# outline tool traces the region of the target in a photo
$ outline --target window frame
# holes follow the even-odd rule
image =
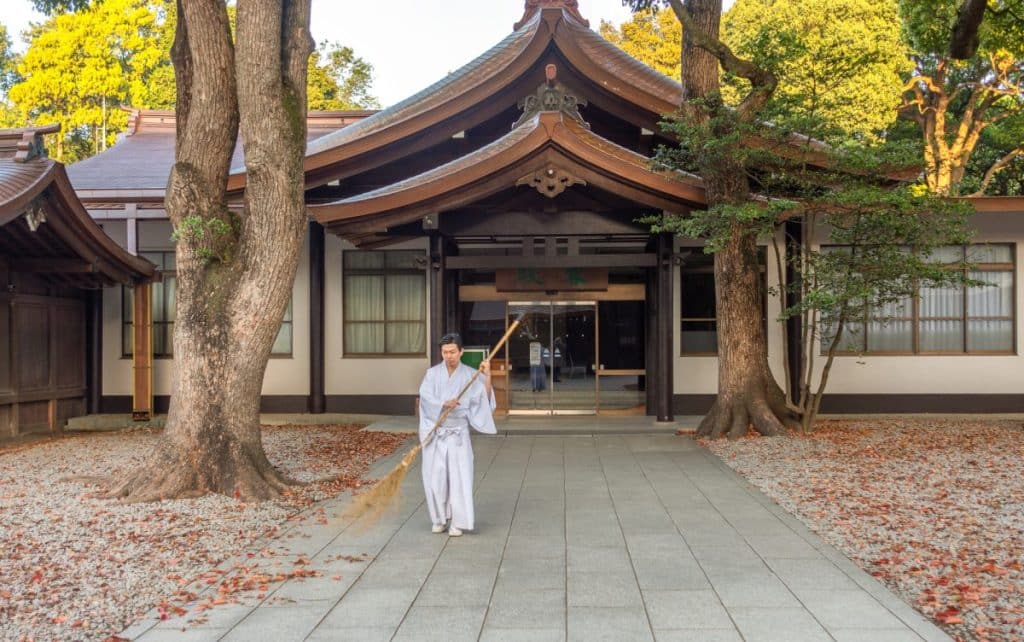
[[[130,286],[121,286],[121,359],[133,359],[133,345],[130,339],[126,342],[126,336],[132,336],[132,331],[126,332],[129,328],[133,328],[133,310],[128,300],[132,291]],[[138,255],[155,263],[153,256],[160,255],[159,267],[163,285],[163,309],[167,311],[168,291],[166,285],[168,277],[175,278],[174,284],[175,299],[177,294],[176,269],[166,269],[168,256],[176,257],[175,250],[141,250]],[[177,303],[175,309],[175,319],[158,321],[154,319],[152,323],[154,337],[159,326],[165,334],[164,345],[171,345],[171,352],[154,352],[152,356],[156,359],[174,359],[173,346],[173,327],[176,321]],[[294,347],[294,322],[293,297],[290,296],[285,316],[280,327],[288,324],[291,328],[291,333],[288,352],[271,352],[270,359],[293,359]]]
[[[131,286],[121,286],[121,359],[133,359],[133,342],[129,339],[126,343],[126,336],[133,336],[133,306],[128,301],[133,292]],[[168,255],[174,259],[175,255],[175,250],[145,250],[139,251],[138,256],[157,264],[162,278],[163,310],[167,310],[167,292],[166,281],[168,277],[175,278],[174,290],[176,295],[176,269],[166,269]],[[152,356],[155,359],[173,359],[173,327],[175,320],[165,320],[158,321],[154,318],[151,323],[154,337],[159,326],[165,334],[163,346],[171,345],[171,352],[158,352],[154,349]],[[154,255],[160,255],[159,263],[153,260]],[[151,343],[156,344],[155,340]]]
[[[342,251],[342,291],[341,295],[342,307],[342,357],[358,359],[397,358],[422,358],[429,357],[429,339],[427,335],[427,284],[425,271],[419,267],[409,268],[390,268],[385,257],[380,268],[349,268],[346,264],[346,257],[353,254],[364,255],[372,252],[384,255],[391,253],[404,253],[427,257],[425,250],[367,250],[349,249]],[[387,330],[389,322],[387,316],[387,291],[388,275],[416,275],[421,278],[424,295],[419,323],[423,329],[424,343],[423,350],[415,352],[387,352]],[[362,320],[354,321],[349,319],[349,307],[345,303],[349,276],[383,276],[383,320]],[[350,350],[347,335],[348,324],[361,325],[384,324],[384,352],[354,352]],[[404,324],[417,323],[416,321],[403,320],[390,322],[396,324],[400,323]]]
[[[683,324],[689,322],[714,322],[715,344],[718,345],[717,334],[717,301],[713,300],[716,316],[712,318],[684,317],[685,305],[683,294],[683,284],[687,271],[691,274],[699,274],[708,273],[712,274],[712,283],[714,287],[714,273],[713,254],[709,254],[713,262],[709,265],[702,265],[694,267],[688,271],[685,263],[681,264],[678,269],[679,284],[677,288],[680,296],[680,315],[678,319],[679,339],[679,357],[716,357],[720,354],[717,349],[713,351],[687,351],[683,331]],[[761,287],[762,320],[767,340],[768,322],[767,308],[768,304],[768,254],[769,250],[768,246],[758,245],[758,252],[759,269],[761,276]],[[685,248],[703,251],[703,247]],[[712,296],[716,296],[713,291]]]
[[[963,271],[968,272],[984,272],[1009,273],[1011,277],[1010,290],[1011,294],[1010,317],[973,316],[969,315],[968,298],[971,286],[961,285],[961,313],[960,317],[938,316],[930,316],[922,318],[920,307],[920,285],[918,285],[916,295],[912,297],[909,316],[903,316],[893,319],[899,321],[909,321],[911,325],[911,351],[899,350],[871,351],[867,349],[869,330],[865,323],[859,342],[862,347],[862,351],[837,349],[835,356],[839,357],[876,356],[909,356],[920,357],[943,356],[1016,356],[1018,343],[1017,318],[1017,255],[1015,242],[988,242],[968,244],[960,247],[969,263],[971,248],[987,246],[1000,246],[1010,248],[1010,262],[978,263]],[[921,351],[921,320],[928,321],[954,320],[962,323],[962,331],[963,350],[937,350]],[[1006,350],[970,350],[969,322],[980,320],[1009,321],[1011,328],[1011,347]],[[818,342],[820,355],[827,355],[820,338],[814,339]],[[845,247],[836,245],[822,245],[821,247]]]

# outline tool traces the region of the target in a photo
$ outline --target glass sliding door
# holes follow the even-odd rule
[[[508,307],[508,324],[522,313],[523,319],[519,328],[508,342],[508,368],[509,412],[523,414],[592,414],[597,412],[597,383],[593,368],[596,346],[596,302],[509,302]]]
[[[603,301],[598,304],[599,357],[597,364],[599,411],[603,414],[644,414],[646,410],[646,380],[645,357],[646,342],[645,335],[647,312],[644,301]]]

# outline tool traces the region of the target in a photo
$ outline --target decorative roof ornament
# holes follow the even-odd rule
[[[32,160],[49,158],[45,145],[44,135],[60,132],[61,124],[53,124],[47,126],[0,130],[0,158],[7,159],[21,164]]]
[[[513,130],[540,112],[560,112],[588,129],[589,125],[583,118],[579,111],[579,107],[588,105],[587,100],[576,95],[569,88],[557,81],[557,69],[555,64],[548,64],[545,68],[546,81],[537,88],[536,93],[520,100],[517,105],[525,111],[513,126]]]
[[[39,205],[35,203],[25,212],[24,217],[29,229],[33,233],[37,231],[41,224],[45,223],[47,220],[45,212]]]
[[[534,188],[541,194],[549,198],[554,198],[562,193],[569,187],[576,185],[587,185],[585,181],[565,170],[555,166],[548,167],[534,172],[523,177],[516,181],[516,186],[529,186]]]
[[[544,9],[561,9],[566,12],[585,27],[590,27],[589,22],[580,14],[577,0],[525,0],[524,14],[520,20],[513,25],[514,30],[518,30],[532,18],[535,14]]]

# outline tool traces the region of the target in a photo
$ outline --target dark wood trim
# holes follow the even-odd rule
[[[656,294],[653,313],[656,317],[655,349],[656,353],[655,370],[656,406],[656,416],[658,421],[669,422],[673,420],[673,364],[675,356],[672,349],[673,323],[673,275],[675,271],[673,263],[674,236],[670,233],[662,232],[657,235],[656,246],[657,250],[656,285]]]
[[[362,414],[375,414],[411,416],[415,414],[417,395],[327,395],[327,412]]]
[[[1018,394],[825,394],[820,412],[836,414],[902,414],[943,413],[984,414],[1024,412],[1024,395]],[[710,409],[715,399],[714,394],[674,394],[673,402],[674,410],[681,415],[703,415]]]
[[[447,317],[445,305],[445,293],[447,277],[446,252],[446,245],[444,237],[438,231],[431,231],[429,235],[428,276],[429,325],[428,354],[432,365],[440,362],[439,350],[435,349],[444,333],[451,329],[447,327]]]
[[[861,414],[896,413],[976,413],[980,414],[1024,412],[1024,395],[1018,394],[826,394],[822,402],[821,413],[856,413]]]
[[[655,415],[657,411],[657,402],[656,391],[658,387],[654,383],[657,360],[657,353],[653,339],[657,336],[657,319],[654,306],[648,304],[646,319],[645,363],[648,369],[648,374],[645,378],[646,405],[647,415]],[[656,286],[657,282],[656,270],[648,268],[646,272],[645,286],[645,300],[649,302],[655,301],[657,292]]]
[[[635,222],[639,210],[613,211],[568,210],[560,211],[556,215],[536,210],[529,211],[519,210],[494,212],[481,208],[443,212],[439,219],[439,230],[449,237],[468,236],[519,236],[523,237],[540,236],[570,236],[570,243],[578,234],[597,235],[614,235],[621,234],[644,235],[649,233],[649,228]]]
[[[325,384],[325,229],[318,223],[312,220],[309,225],[309,283],[310,343],[309,347],[310,361],[308,412],[321,415],[326,409]]]
[[[455,256],[446,258],[446,267],[452,269],[495,269],[524,267],[547,268],[578,267],[654,267],[657,262],[655,253],[634,253],[630,254],[598,254],[541,256],[543,255],[523,256]]]
[[[444,269],[444,301],[445,327],[462,331],[459,325],[459,278],[458,271],[453,269]],[[458,254],[457,244],[447,237],[445,243],[445,257],[451,257]]]
[[[103,347],[103,290],[93,290],[88,293],[86,313],[87,352],[86,361],[87,413],[94,414],[100,412],[101,405],[103,373],[102,365]]]

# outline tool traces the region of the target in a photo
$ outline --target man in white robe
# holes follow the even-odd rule
[[[422,472],[427,505],[433,533],[443,533],[450,519],[449,536],[460,536],[464,530],[472,530],[474,526],[473,483],[473,453],[470,441],[470,427],[482,433],[495,434],[497,430],[492,417],[496,402],[491,383],[489,361],[483,361],[480,375],[462,397],[458,398],[459,393],[478,371],[460,362],[463,350],[461,337],[454,332],[443,336],[440,345],[442,362],[428,369],[419,390],[419,438],[424,445],[422,452]],[[428,435],[443,412],[448,407],[453,408],[442,424],[428,440]]]

